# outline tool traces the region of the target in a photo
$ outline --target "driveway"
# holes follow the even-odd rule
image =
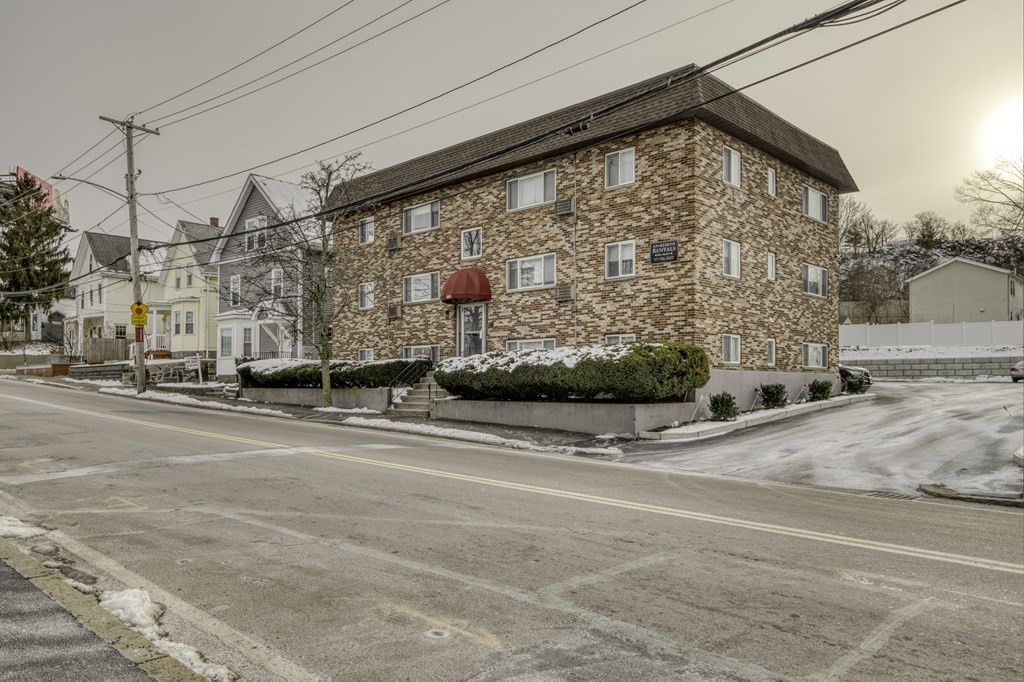
[[[625,455],[613,459],[659,468],[736,476],[752,479],[914,494],[921,483],[942,483],[961,492],[1019,496],[1024,489],[1024,470],[1012,463],[1012,454],[1024,440],[1024,392],[1018,383],[884,383],[877,383],[871,390],[879,396],[877,400],[777,422],[708,440],[686,443],[638,443],[622,446]]]

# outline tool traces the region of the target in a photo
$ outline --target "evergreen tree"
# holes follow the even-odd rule
[[[39,306],[47,311],[56,300],[65,295],[66,268],[72,260],[68,248],[62,244],[71,228],[55,218],[47,194],[33,177],[24,174],[14,183],[0,186],[0,325],[24,320],[27,340],[30,334],[28,322],[33,308]]]

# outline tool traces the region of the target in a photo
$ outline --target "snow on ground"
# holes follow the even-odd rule
[[[213,401],[199,400],[188,395],[151,392],[140,394],[134,389],[114,388],[100,388],[99,393],[130,397],[159,402],[210,409],[268,416],[289,417],[287,413],[281,411],[262,408],[230,405]]]
[[[912,358],[920,358],[924,359],[954,357],[1010,357],[1018,359],[1024,358],[1024,345],[997,345],[995,346],[971,346],[967,347],[943,346],[905,346],[873,347],[845,346],[840,349],[840,357],[842,362],[852,362],[856,360],[866,360]]]
[[[608,345],[582,346],[577,347],[567,346],[543,350],[497,351],[465,357],[458,357],[446,359],[437,366],[437,371],[448,372],[463,370],[482,372],[492,368],[510,372],[519,365],[552,365],[560,363],[570,369],[583,359],[619,359],[634,349],[635,344],[613,344]],[[658,346],[662,344],[651,343],[647,346]]]
[[[377,429],[441,437],[498,446],[547,452],[555,452],[567,454],[621,455],[622,451],[617,448],[584,448],[568,446],[541,446],[528,441],[504,438],[496,435],[427,425],[402,422],[395,422],[385,419],[368,419],[357,417],[349,417],[343,421],[345,425],[367,427]]]
[[[0,538],[22,539],[26,539],[45,534],[48,530],[26,524],[12,517],[0,516]]]
[[[33,342],[28,344],[16,347],[12,349],[0,349],[0,355],[27,355],[31,356],[48,355],[58,355],[64,353],[61,347],[47,343],[37,342]]]
[[[185,385],[207,388],[223,388],[229,386],[234,386],[237,384],[227,384],[219,382],[207,382],[200,384],[187,384]],[[157,384],[157,387],[170,388],[174,388],[181,387],[183,384],[179,382],[175,383],[163,383]]]
[[[65,376],[59,377],[60,381],[76,384],[80,384],[102,386],[110,387],[117,386],[123,386],[122,382],[118,380],[106,379],[78,379]]]
[[[313,408],[315,411],[327,413],[358,414],[380,414],[379,411],[364,407],[354,408],[341,408],[330,406],[332,407],[319,407]]]
[[[145,590],[133,589],[105,592],[100,599],[100,605],[117,618],[141,634],[154,644],[157,649],[181,662],[191,670],[213,682],[230,682],[237,679],[237,675],[226,667],[208,662],[203,657],[196,649],[185,644],[167,639],[165,631],[160,627],[159,620],[163,612],[162,606],[151,599]]]

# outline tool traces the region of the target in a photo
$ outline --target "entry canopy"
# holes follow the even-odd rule
[[[442,287],[440,297],[442,302],[451,304],[486,301],[490,301],[492,297],[490,284],[484,272],[476,268],[465,268],[457,271],[448,277]]]

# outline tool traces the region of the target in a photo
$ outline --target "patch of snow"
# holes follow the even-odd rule
[[[466,357],[448,358],[437,365],[437,371],[450,372],[465,370],[483,372],[489,369],[496,369],[509,372],[519,365],[548,365],[561,364],[568,368],[572,368],[580,361],[586,359],[618,359],[626,355],[634,348],[636,344],[611,344],[573,347],[569,346],[541,350],[497,351]],[[658,346],[662,344],[651,343],[646,346]]]
[[[208,388],[222,388],[229,385],[219,382],[206,382],[208,383],[196,384],[188,384],[194,386]],[[183,384],[179,382],[175,383],[163,383],[157,384],[157,387],[179,387]]]
[[[146,249],[139,249],[139,270],[143,275],[155,278],[158,277],[167,254],[167,249],[163,247],[158,248]]]
[[[135,389],[109,388],[100,388],[100,393],[130,397],[147,400],[201,408],[269,416],[290,417],[287,413],[281,411],[262,408],[229,405],[213,401],[200,400],[188,395],[148,392],[139,395]]]
[[[583,448],[568,446],[542,446],[528,441],[504,438],[496,435],[434,426],[432,425],[395,422],[385,419],[368,419],[357,417],[349,417],[342,422],[347,425],[367,427],[376,429],[442,437],[485,444],[521,449],[569,454],[621,455],[622,451],[617,448]]]
[[[1024,345],[996,345],[994,346],[972,346],[968,347],[946,346],[910,346],[868,347],[862,348],[858,346],[840,348],[840,357],[843,364],[860,360],[913,358],[970,357],[1003,357],[1024,358]]]
[[[123,386],[122,382],[118,380],[100,379],[79,379],[63,376],[58,378],[65,382],[77,384],[85,384],[101,386]]]
[[[0,355],[59,355],[63,353],[63,349],[59,346],[47,343],[39,342],[33,342],[10,349],[4,349],[0,350]]]
[[[93,586],[68,578],[63,581],[83,594],[96,595],[100,593],[99,589]]]
[[[163,609],[161,605],[151,600],[147,592],[140,589],[133,588],[121,591],[104,593],[100,599],[100,605],[119,620],[138,632],[154,644],[157,649],[181,662],[194,672],[205,677],[212,682],[230,682],[237,679],[237,675],[227,667],[207,662],[195,648],[167,639],[166,634],[159,624],[159,620],[163,613]]]
[[[0,537],[4,538],[21,539],[26,539],[39,536],[49,532],[45,529],[26,524],[12,517],[0,516]]]
[[[329,413],[362,414],[380,414],[379,411],[364,407],[354,408],[340,408],[332,406],[330,407],[319,407],[313,408],[315,411]]]

